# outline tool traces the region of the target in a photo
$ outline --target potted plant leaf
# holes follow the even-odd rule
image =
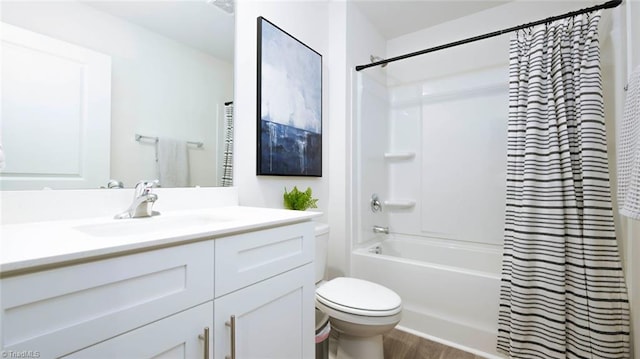
[[[304,192],[298,190],[296,185],[289,193],[285,187],[284,197],[283,195],[285,208],[293,210],[301,210],[303,211],[309,208],[317,208],[317,203],[318,199],[313,198],[312,194],[312,190],[309,186]]]

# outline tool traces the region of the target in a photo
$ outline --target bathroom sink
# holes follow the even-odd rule
[[[210,214],[192,214],[170,215],[160,215],[149,217],[126,219],[116,219],[105,222],[82,225],[73,227],[76,230],[88,235],[96,237],[109,237],[124,236],[143,235],[152,233],[182,230],[189,228],[207,226],[222,222],[227,222],[233,220],[233,218]]]

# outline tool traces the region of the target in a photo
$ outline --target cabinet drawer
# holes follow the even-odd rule
[[[42,357],[58,357],[80,349],[188,308],[213,299],[213,267],[214,245],[213,240],[205,241],[112,258],[2,279],[0,283],[2,303],[1,321],[4,328],[2,332],[2,349],[6,351],[38,351]]]
[[[218,297],[305,264],[313,261],[314,249],[313,225],[311,221],[297,224],[215,239],[216,252],[215,265],[215,296]]]

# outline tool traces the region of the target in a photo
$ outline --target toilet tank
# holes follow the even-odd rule
[[[316,223],[315,228],[315,256],[314,260],[315,266],[315,282],[318,283],[324,279],[326,270],[328,254],[329,230],[329,225],[322,223]]]

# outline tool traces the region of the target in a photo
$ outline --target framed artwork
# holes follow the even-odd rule
[[[289,34],[262,17],[258,17],[257,102],[257,175],[296,176],[305,176],[322,177],[322,56],[318,53]]]

